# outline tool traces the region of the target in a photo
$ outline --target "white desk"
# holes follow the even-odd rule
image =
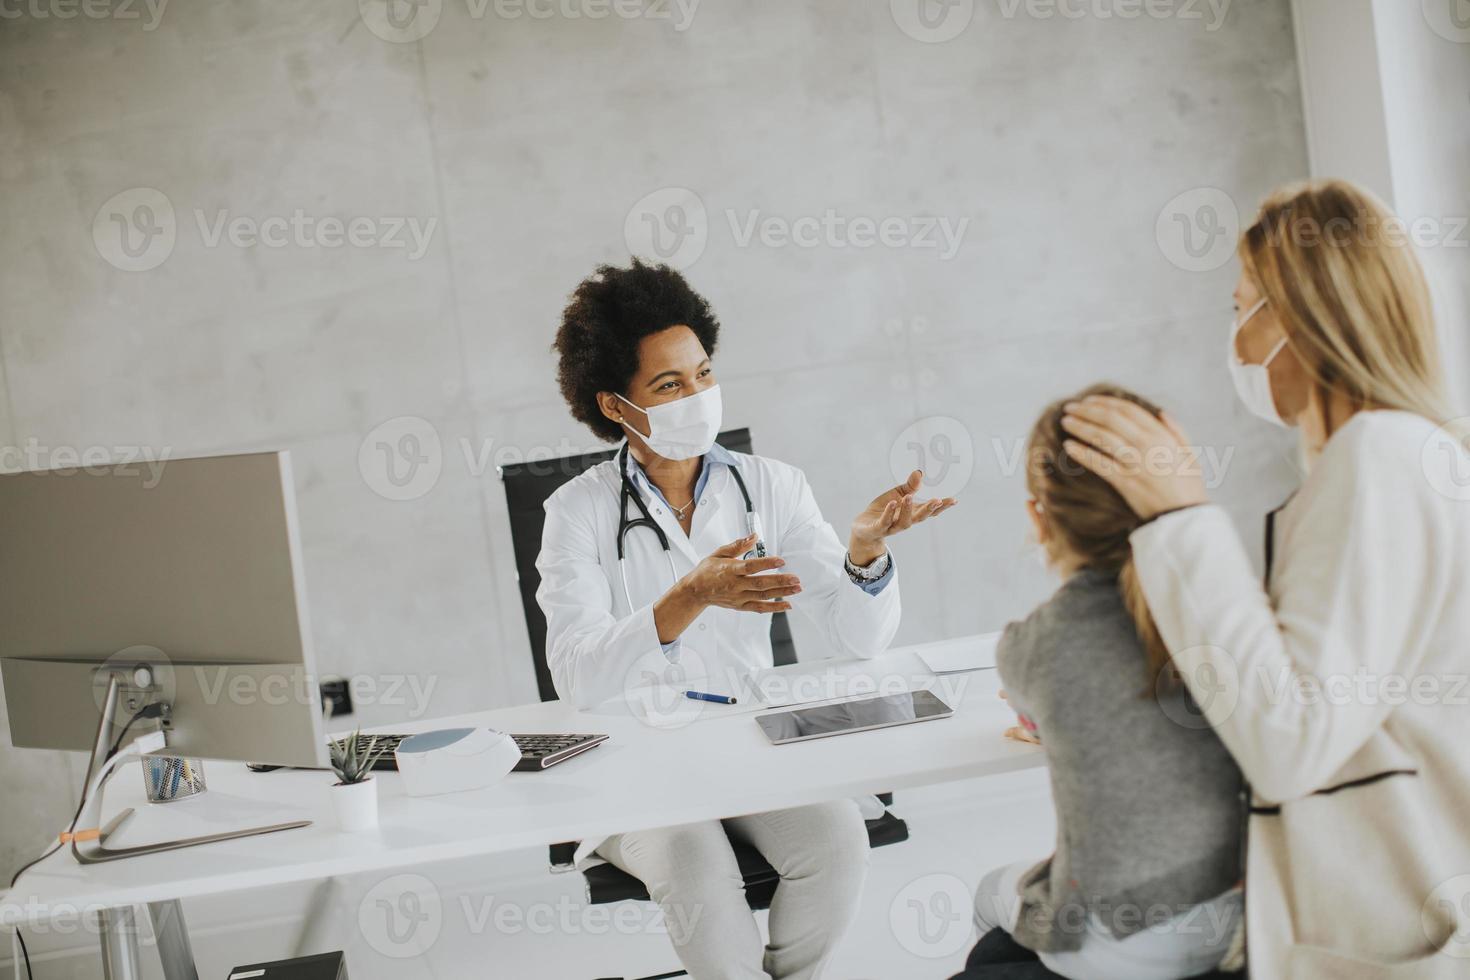
[[[335,830],[327,792],[334,777],[323,772],[285,771],[250,773],[241,763],[205,763],[210,792],[195,800],[149,806],[134,767],[115,777],[107,795],[109,816],[127,805],[138,809],[131,825],[111,841],[118,846],[297,818],[313,819],[312,827],[85,867],[64,851],[31,869],[0,905],[0,922],[35,922],[105,908],[152,903],[359,872],[392,869],[807,804],[838,798],[1003,773],[1043,764],[1041,751],[1002,738],[1015,718],[1000,698],[994,669],[936,678],[916,655],[920,649],[989,644],[992,637],[968,637],[934,645],[896,649],[875,660],[781,667],[780,676],[825,674],[831,679],[865,678],[884,685],[903,677],[911,687],[930,687],[958,709],[950,719],[783,746],[770,746],[747,710],[720,718],[720,705],[710,705],[697,721],[675,730],[659,730],[623,713],[580,712],[561,702],[528,705],[457,717],[389,726],[395,732],[480,724],[509,732],[608,732],[608,743],[543,773],[514,773],[487,791],[428,798],[408,798],[394,773],[380,773],[380,827],[348,835]]]

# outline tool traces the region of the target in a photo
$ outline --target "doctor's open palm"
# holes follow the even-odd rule
[[[923,475],[922,471],[914,470],[906,482],[888,490],[876,498],[853,521],[849,545],[851,560],[858,565],[866,565],[882,556],[886,549],[884,539],[923,522],[953,507],[957,502],[955,498],[918,499],[916,495],[921,486]]]
[[[757,535],[753,534],[716,549],[653,604],[655,627],[661,643],[672,643],[707,607],[714,606],[738,611],[767,614],[789,611],[793,606],[786,600],[803,590],[798,576],[775,572],[786,565],[782,557],[743,558],[756,543]],[[886,553],[885,539],[950,509],[957,502],[952,498],[921,501],[915,497],[923,475],[917,470],[902,484],[878,496],[853,522],[848,553],[853,564],[868,567]]]

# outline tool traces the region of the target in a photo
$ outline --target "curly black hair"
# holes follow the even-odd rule
[[[605,441],[614,442],[623,437],[622,427],[602,414],[596,396],[601,391],[625,394],[639,367],[638,344],[643,338],[673,326],[684,325],[692,329],[709,355],[714,356],[720,326],[707,301],[690,287],[682,275],[666,265],[649,265],[635,258],[627,269],[604,264],[576,288],[564,313],[552,348],[559,355],[558,382],[573,416]]]

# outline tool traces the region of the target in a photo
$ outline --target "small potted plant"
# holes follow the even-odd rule
[[[330,794],[339,828],[344,831],[358,831],[372,828],[378,825],[377,785],[372,778],[373,767],[386,752],[386,746],[379,748],[377,738],[371,736],[363,746],[359,731],[347,739],[330,742],[331,765],[339,780],[331,789]]]

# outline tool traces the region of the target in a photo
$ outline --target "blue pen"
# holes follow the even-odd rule
[[[721,704],[732,705],[737,704],[737,698],[694,691],[685,691],[686,698]]]

